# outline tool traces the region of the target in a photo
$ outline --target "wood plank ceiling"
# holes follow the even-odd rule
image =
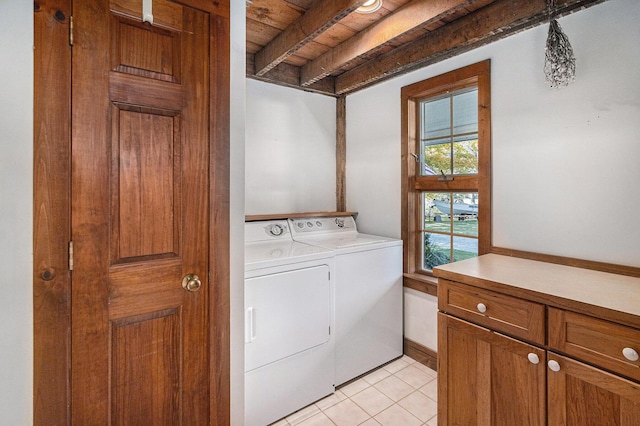
[[[549,13],[548,0],[382,0],[382,7],[374,13],[364,14],[356,11],[366,0],[246,0],[246,23],[247,77],[337,97],[349,94],[385,80],[456,55],[532,27],[548,22],[550,16],[560,17],[606,0],[554,0],[555,6]]]

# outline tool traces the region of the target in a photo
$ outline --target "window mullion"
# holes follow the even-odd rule
[[[432,192],[478,192],[478,187],[480,182],[477,175],[459,175],[454,177],[454,180],[448,181],[444,181],[438,180],[440,176],[416,176],[411,186],[411,190],[419,192],[423,191]]]
[[[454,136],[454,118],[453,99],[453,95],[449,95],[449,112],[450,116],[449,120],[450,130],[449,128],[450,150],[450,168],[447,174],[454,175],[454,150],[453,146]]]

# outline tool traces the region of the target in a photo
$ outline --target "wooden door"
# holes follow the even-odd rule
[[[438,312],[439,323],[438,394],[439,405],[438,422],[442,425],[477,425],[481,426],[518,425],[546,425],[546,412],[545,408],[546,384],[545,351],[541,349]],[[538,356],[538,363],[531,363],[529,354]]]
[[[153,0],[154,24],[141,22],[141,0],[99,0],[73,2],[74,32],[72,63],[72,237],[73,241],[71,403],[73,425],[146,425],[209,424],[209,154],[209,14],[167,1]],[[192,292],[183,288],[183,277],[194,273],[200,279],[189,282]]]
[[[548,371],[548,395],[549,425],[580,426],[640,426],[640,385],[620,377],[565,357],[550,353],[549,359],[557,362],[559,366],[559,371]]]

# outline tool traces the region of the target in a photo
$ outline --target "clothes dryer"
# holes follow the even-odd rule
[[[334,392],[334,286],[333,281],[334,251],[293,241],[287,221],[245,222],[245,424],[249,426],[263,426],[273,422]]]

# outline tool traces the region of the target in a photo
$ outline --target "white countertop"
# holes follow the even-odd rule
[[[519,296],[528,298],[552,305],[554,301],[559,301],[559,306],[564,307],[571,306],[571,302],[576,302],[640,317],[640,278],[609,273],[562,265],[494,254],[487,254],[479,257],[444,265],[434,268],[434,273],[437,277],[454,280]]]

